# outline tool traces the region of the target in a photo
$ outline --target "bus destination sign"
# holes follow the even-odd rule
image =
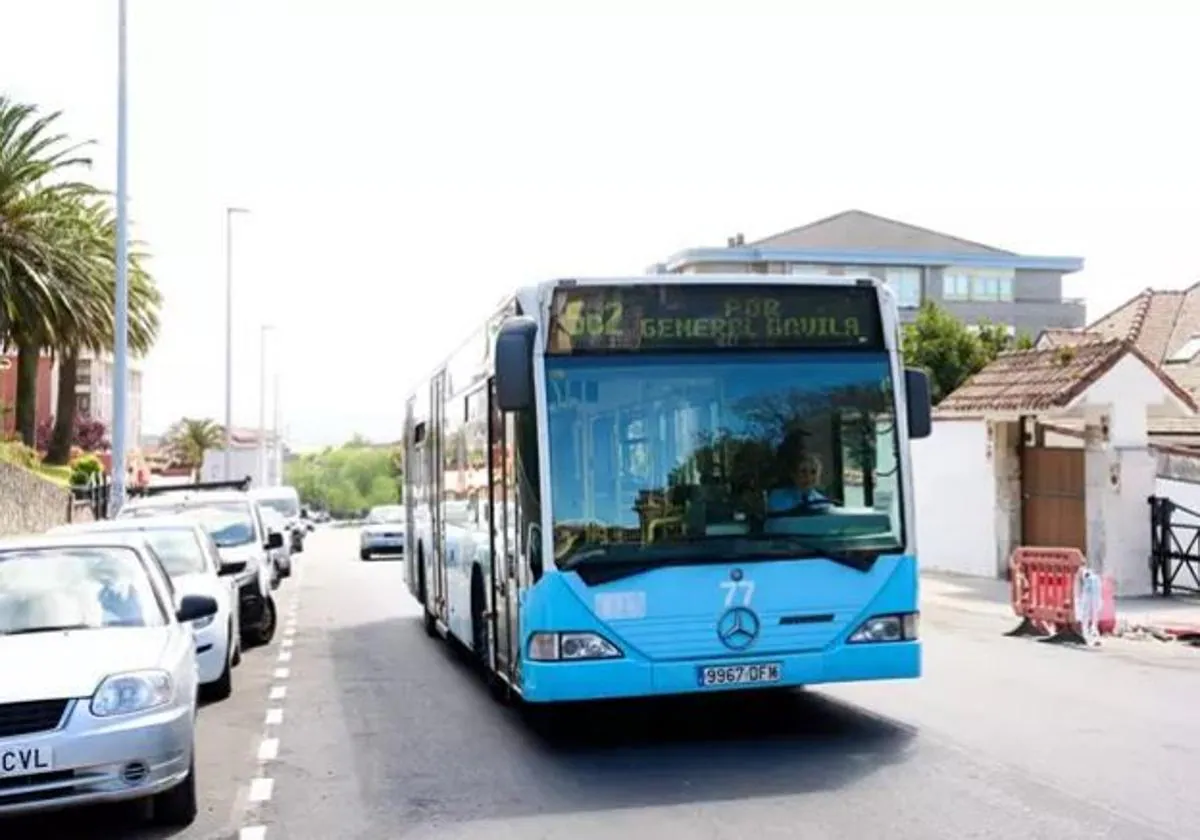
[[[547,353],[565,355],[594,352],[669,351],[732,347],[751,349],[883,349],[883,341],[879,302],[873,286],[656,284],[641,285],[561,287],[554,291]]]

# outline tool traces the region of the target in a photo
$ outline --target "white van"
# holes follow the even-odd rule
[[[271,508],[283,516],[288,525],[291,553],[302,552],[306,527],[302,520],[300,498],[295,488],[290,486],[274,486],[270,487],[252,489],[249,494],[261,505]]]

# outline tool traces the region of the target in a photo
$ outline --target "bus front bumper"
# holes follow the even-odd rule
[[[922,670],[921,641],[906,641],[868,644],[844,644],[833,650],[783,655],[746,656],[710,660],[654,662],[629,658],[572,662],[522,661],[522,696],[527,702],[544,703],[642,697],[808,686],[829,683],[919,678]],[[755,682],[737,681],[755,677]]]

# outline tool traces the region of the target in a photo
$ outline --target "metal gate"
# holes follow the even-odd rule
[[[1086,553],[1087,549],[1085,460],[1083,448],[1062,448],[1028,447],[1021,454],[1022,516],[1021,544],[1025,545],[1076,548]]]
[[[1148,500],[1151,514],[1151,550],[1150,561],[1153,593],[1168,597],[1175,593],[1200,594],[1200,513],[1178,505],[1166,497],[1151,496]],[[1182,581],[1177,581],[1183,571],[1187,572]]]

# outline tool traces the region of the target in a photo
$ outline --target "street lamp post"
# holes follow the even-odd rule
[[[258,470],[259,486],[267,487],[267,470],[266,421],[267,381],[266,365],[267,335],[275,328],[272,324],[262,324],[260,332],[260,385],[259,408],[258,443]]]
[[[126,487],[126,466],[128,387],[128,235],[127,190],[127,11],[126,0],[118,0],[118,59],[116,205],[116,272],[114,314],[114,365],[112,455],[112,483],[109,501],[110,516],[119,511],[124,499]]]
[[[273,375],[273,410],[272,431],[274,447],[273,458],[274,464],[275,486],[282,485],[282,448],[280,422],[281,411],[280,406],[280,372],[279,361],[277,358]]]
[[[233,270],[232,235],[234,214],[247,214],[249,210],[238,207],[226,207],[225,239],[226,265],[226,300],[225,369],[225,442],[223,454],[223,478],[228,481],[232,479],[232,465],[231,436],[233,425],[232,411],[233,391]]]

